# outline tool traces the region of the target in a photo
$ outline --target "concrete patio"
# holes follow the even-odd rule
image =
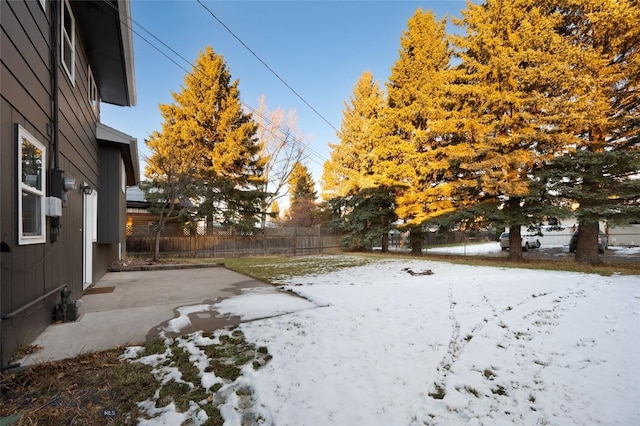
[[[80,299],[82,303],[77,320],[73,322],[51,324],[33,342],[40,350],[21,359],[19,363],[23,366],[74,357],[83,353],[99,351],[127,345],[140,345],[157,337],[160,330],[172,319],[178,316],[177,308],[204,303],[216,303],[223,299],[240,293],[242,289],[264,287],[273,288],[273,286],[221,267],[210,268],[109,272]],[[199,312],[188,316],[192,324],[191,329],[185,329],[180,332],[185,333],[195,330],[212,331],[219,328],[240,323],[239,317],[217,315],[214,311],[207,313]]]

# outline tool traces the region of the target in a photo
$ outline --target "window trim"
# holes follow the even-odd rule
[[[61,35],[60,46],[60,59],[64,70],[71,82],[72,86],[75,86],[75,51],[76,49],[75,44],[76,40],[75,33],[75,18],[73,14],[69,0],[63,0],[61,10],[60,31]],[[71,57],[70,70],[65,61],[65,47],[67,42],[67,38],[71,52],[70,59]],[[69,13],[69,17],[71,24],[71,35],[68,35],[65,30],[65,12]]]
[[[48,0],[39,0],[40,5],[43,10],[44,11],[46,12],[47,10],[46,5],[46,1]]]
[[[92,72],[91,66],[88,66],[88,82],[87,86],[88,90],[88,101],[93,112],[96,117],[98,116],[99,108],[99,98],[97,86]]]
[[[46,243],[46,184],[47,186],[46,177],[47,151],[46,146],[39,141],[24,128],[20,125],[17,125],[17,137],[18,147],[17,152],[18,174],[17,184],[18,212],[18,245],[25,245]],[[42,151],[42,162],[40,172],[41,180],[40,189],[30,186],[22,181],[22,155],[23,139]],[[40,197],[40,234],[36,235],[24,235],[23,224],[23,199],[22,195],[23,191]]]

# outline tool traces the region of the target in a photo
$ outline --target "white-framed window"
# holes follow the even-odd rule
[[[88,85],[87,83],[88,91],[88,100],[93,112],[97,117],[99,110],[99,97],[96,83],[90,66],[88,68]]]
[[[75,21],[69,0],[63,0],[61,10],[61,59],[63,67],[72,84],[75,85]]]
[[[18,245],[46,243],[45,195],[46,187],[46,147],[20,125],[18,125],[18,176],[20,176],[18,183]]]

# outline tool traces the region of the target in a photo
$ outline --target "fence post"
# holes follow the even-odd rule
[[[235,228],[232,227],[231,231],[232,243],[232,257],[236,257],[236,233]]]
[[[297,227],[294,227],[293,238],[293,255],[296,256],[297,254]]]
[[[267,252],[267,232],[266,228],[262,228],[262,252],[263,250],[265,257],[268,253]]]

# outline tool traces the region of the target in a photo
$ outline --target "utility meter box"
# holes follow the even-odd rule
[[[52,217],[62,217],[62,199],[55,197],[47,197],[46,202],[47,202],[46,215]]]

